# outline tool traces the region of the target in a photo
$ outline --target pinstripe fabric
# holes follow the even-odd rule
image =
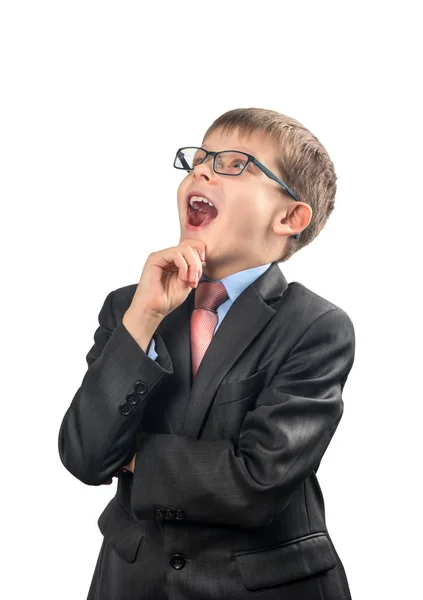
[[[195,377],[202,359],[211,341],[218,322],[218,318],[216,310],[218,306],[228,299],[228,295],[224,284],[220,282],[215,282],[201,281],[198,285],[195,291],[194,309],[191,316],[190,325],[190,333],[192,357],[192,371],[193,377]]]

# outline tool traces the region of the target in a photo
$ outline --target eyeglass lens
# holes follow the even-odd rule
[[[248,159],[246,155],[242,153],[233,151],[223,151],[216,154],[215,168],[217,173],[236,175],[241,173],[244,169],[248,161]],[[190,147],[181,149],[178,153],[175,160],[175,167],[185,169],[187,165],[191,169],[203,162],[206,156],[206,152],[198,148]],[[213,156],[209,156],[207,160],[212,160]]]

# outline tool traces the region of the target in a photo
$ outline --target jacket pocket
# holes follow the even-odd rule
[[[131,563],[135,561],[139,547],[145,533],[117,502],[113,498],[106,507],[98,519],[98,526],[105,539],[124,560]]]
[[[274,586],[298,580],[330,570],[337,565],[337,559],[331,542],[323,531],[291,540],[282,544],[263,549],[245,552],[233,552],[239,569],[243,585],[248,589],[255,590],[266,587]]]
[[[261,391],[266,370],[261,370],[242,380],[230,381],[223,381],[220,385],[217,392],[214,404],[226,404],[246,397]]]

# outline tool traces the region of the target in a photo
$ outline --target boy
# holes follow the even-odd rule
[[[88,370],[61,424],[58,449],[64,466],[88,486],[108,483],[115,474],[118,479],[117,492],[98,519],[103,538],[87,600],[219,600],[255,598],[261,600],[346,600],[351,598],[344,568],[327,531],[323,498],[315,472],[343,414],[342,391],[354,361],[355,337],[352,321],[342,309],[296,282],[288,283],[277,266],[319,235],[335,205],[336,177],[331,159],[319,141],[298,122],[275,111],[254,108],[232,110],[219,117],[208,130],[200,147],[178,149],[173,166],[188,171],[177,191],[181,233],[179,245],[149,254],[139,282],[110,292],[101,309],[93,346],[87,355]]]

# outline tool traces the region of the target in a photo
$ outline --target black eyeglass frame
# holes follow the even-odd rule
[[[173,166],[178,169],[185,170],[189,172],[195,169],[195,167],[191,168],[183,157],[179,156],[179,154],[183,149],[192,148],[206,152],[206,155],[196,166],[203,163],[209,156],[213,156],[213,169],[215,173],[226,176],[240,176],[245,170],[250,162],[255,165],[267,176],[281,185],[289,195],[297,201],[301,201],[300,200],[296,193],[286,184],[267,168],[264,164],[257,160],[254,156],[239,150],[211,151],[207,151],[206,149],[199,147],[182,147],[177,150]],[[241,172],[234,174],[216,172],[216,156],[223,152],[235,152],[239,154],[243,154],[248,159],[244,167]],[[184,166],[180,167],[175,164],[177,159],[179,159]],[[299,239],[300,234],[295,234],[297,235],[291,236],[295,239]]]

